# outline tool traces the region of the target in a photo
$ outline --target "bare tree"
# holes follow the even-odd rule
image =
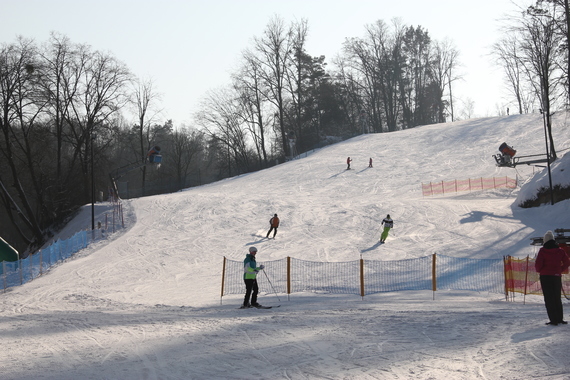
[[[200,170],[200,159],[204,154],[204,138],[203,133],[196,130],[192,130],[186,127],[182,127],[174,132],[172,138],[172,150],[169,154],[170,158],[169,162],[175,174],[176,180],[180,189],[188,186],[187,179],[193,169]]]
[[[19,38],[17,43],[3,46],[0,50],[0,143],[2,147],[0,151],[11,182],[9,186],[3,176],[4,171],[0,171],[0,194],[7,214],[23,240],[28,244],[41,245],[45,239],[41,223],[41,212],[36,214],[36,209],[44,210],[41,197],[41,189],[36,172],[37,168],[34,164],[33,145],[34,124],[44,104],[36,102],[38,95],[36,89],[37,75],[35,71],[38,64],[37,49],[31,40]],[[31,188],[36,198],[34,202],[29,195]],[[24,177],[29,181],[29,188],[24,183]]]
[[[280,17],[275,17],[270,22],[266,28],[263,37],[254,39],[254,49],[256,54],[254,56],[258,61],[260,70],[259,73],[264,82],[264,85],[267,90],[266,97],[276,108],[276,112],[278,116],[279,130],[281,137],[281,143],[286,156],[290,156],[289,148],[287,142],[285,119],[285,79],[286,71],[291,59],[292,39],[292,29],[286,27],[284,22]]]
[[[557,68],[556,61],[556,54],[560,49],[560,39],[556,38],[556,25],[551,13],[552,9],[543,8],[539,9],[531,7],[523,16],[518,30],[521,35],[521,52],[525,55],[522,61],[531,83],[539,97],[541,105],[541,109],[544,115],[550,146],[550,152],[553,159],[557,157],[554,145],[551,128],[551,112],[554,104],[556,104],[559,94],[559,77],[556,73]]]
[[[493,51],[498,63],[504,70],[508,87],[507,87],[515,99],[518,106],[519,114],[523,114],[525,109],[529,109],[525,102],[525,100],[529,98],[525,95],[523,80],[526,76],[524,68],[523,59],[519,51],[519,42],[516,34],[509,34],[497,43],[493,45]]]
[[[196,121],[206,132],[211,138],[221,144],[225,152],[227,162],[228,176],[232,176],[231,168],[233,163],[238,172],[248,172],[250,167],[246,133],[242,127],[243,116],[238,97],[239,97],[232,88],[211,91],[202,103],[200,111],[196,114]]]
[[[89,167],[91,149],[95,150],[98,133],[104,135],[103,131],[98,132],[107,126],[113,115],[117,113],[128,101],[126,86],[131,80],[131,74],[125,65],[110,55],[96,51],[92,52],[88,46],[82,46],[77,63],[77,72],[80,73],[77,94],[70,105],[73,110],[69,122],[76,154],[80,160],[84,179],[83,183],[91,185],[84,188],[85,200],[90,199],[89,191],[93,192],[91,180],[88,175],[91,171]]]
[[[444,42],[434,42],[434,53],[433,76],[439,92],[438,97],[443,100],[446,87],[448,90],[448,98],[449,114],[451,117],[451,121],[454,121],[454,101],[452,87],[453,82],[462,78],[458,75],[455,72],[459,64],[459,53],[449,40],[445,40]],[[445,111],[443,108],[444,103],[440,102],[440,108],[437,112],[439,116],[439,122],[445,122]]]
[[[155,121],[156,117],[160,111],[157,109],[160,96],[154,89],[153,81],[149,79],[144,80],[136,79],[134,85],[133,101],[137,109],[138,123],[135,127],[137,130],[137,135],[139,142],[139,146],[138,159],[141,164],[144,164],[147,158],[147,153],[155,143],[152,139],[151,133],[152,129],[151,127]],[[144,194],[146,180],[147,166],[142,166],[142,186]]]
[[[239,113],[247,127],[253,140],[261,166],[262,167],[267,167],[268,163],[267,143],[268,127],[271,123],[271,118],[273,114],[272,109],[266,105],[268,101],[263,88],[264,81],[261,72],[260,61],[255,57],[255,53],[247,49],[243,54],[244,63],[233,77],[234,88],[238,95],[239,102],[243,111]]]

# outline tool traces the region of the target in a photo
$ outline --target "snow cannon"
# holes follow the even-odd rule
[[[20,260],[19,259],[19,255],[18,251],[9,244],[3,239],[0,236],[0,262],[4,261],[8,261],[12,262]]]
[[[497,166],[504,167],[514,167],[516,164],[513,159],[517,151],[515,150],[504,142],[499,146],[500,154],[494,155],[492,156],[496,159]]]
[[[503,155],[507,155],[511,157],[511,158],[515,156],[516,152],[516,150],[515,150],[504,142],[499,146],[499,150]]]

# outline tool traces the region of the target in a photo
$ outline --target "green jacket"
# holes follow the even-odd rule
[[[250,254],[247,254],[245,259],[244,260],[244,279],[256,279],[257,272],[261,269],[256,265],[256,261],[254,256]]]

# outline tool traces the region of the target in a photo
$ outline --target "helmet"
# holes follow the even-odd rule
[[[249,252],[252,253],[253,253],[257,252],[257,248],[253,246],[249,248]]]

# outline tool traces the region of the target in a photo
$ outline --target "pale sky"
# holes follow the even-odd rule
[[[253,37],[260,37],[273,16],[279,15],[286,23],[306,19],[309,27],[307,50],[311,56],[325,55],[331,68],[333,57],[340,53],[346,38],[364,36],[365,26],[382,19],[389,24],[398,17],[404,25],[421,26],[427,30],[432,38],[439,41],[449,39],[460,53],[461,69],[464,80],[455,84],[454,93],[461,101],[469,98],[474,102],[476,116],[495,116],[498,104],[502,109],[507,106],[501,70],[494,65],[489,55],[491,45],[499,39],[500,19],[507,13],[511,13],[517,8],[511,0],[481,0],[477,1],[435,0],[381,1],[375,0],[153,0],[0,0],[2,19],[0,23],[0,43],[14,42],[18,34],[44,43],[52,30],[68,36],[72,42],[89,44],[95,49],[111,53],[139,77],[153,79],[156,92],[162,93],[163,118],[173,119],[175,126],[181,123],[191,124],[192,117],[207,92],[230,83],[229,74],[237,68],[242,50],[252,46]],[[527,0],[516,0],[517,5]]]

